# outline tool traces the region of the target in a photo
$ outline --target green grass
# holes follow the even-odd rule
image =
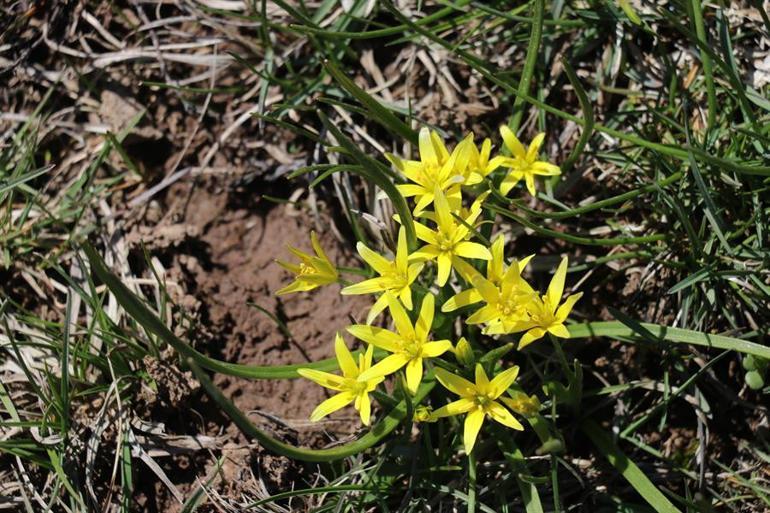
[[[123,143],[145,113],[138,115],[123,133],[108,135],[74,180],[59,180],[37,131],[54,110],[53,87],[26,124],[17,125],[0,153],[0,270],[7,281],[0,288],[0,363],[13,363],[15,380],[0,383],[0,426],[17,434],[0,440],[0,477],[31,480],[44,494],[19,493],[13,500],[26,511],[91,511],[97,459],[110,455],[117,505],[133,512],[138,475],[148,470],[133,447],[129,418],[95,415],[90,447],[77,446],[84,430],[76,411],[94,398],[129,408],[142,386],[152,386],[140,363],[168,345],[195,362],[190,367],[246,434],[274,450],[319,463],[320,484],[250,501],[249,512],[301,497],[312,511],[419,511],[455,508],[483,511],[566,511],[580,504],[592,511],[741,511],[768,506],[770,493],[756,468],[767,463],[768,441],[752,432],[748,424],[768,390],[745,391],[742,354],[769,357],[770,295],[768,227],[770,176],[770,85],[755,91],[748,82],[748,65],[736,48],[751,49],[768,35],[770,20],[731,26],[726,5],[684,0],[662,6],[653,2],[636,12],[632,2],[482,2],[428,3],[419,17],[383,0],[368,13],[360,0],[346,14],[328,0],[314,6],[278,0],[283,16],[272,20],[260,1],[241,13],[204,9],[195,16],[258,24],[243,43],[228,49],[239,69],[252,75],[260,123],[294,131],[290,150],[320,152],[321,158],[294,172],[293,183],[311,186],[348,216],[350,238],[381,245],[376,232],[357,220],[356,212],[375,212],[376,190],[385,192],[408,227],[412,219],[391,184],[399,178],[363,133],[398,155],[415,142],[416,128],[429,123],[457,142],[473,124],[481,136],[495,136],[499,124],[508,124],[528,140],[538,131],[547,132],[547,154],[565,170],[562,177],[541,185],[536,204],[516,189],[509,198],[493,197],[486,216],[506,225],[515,240],[511,256],[571,254],[571,283],[587,274],[570,340],[561,353],[544,342],[511,358],[525,368],[520,384],[547,383],[541,414],[526,431],[511,439],[499,434],[483,439],[469,464],[442,423],[397,427],[415,406],[408,401],[387,405],[383,429],[354,442],[354,448],[370,447],[361,458],[342,447],[325,454],[275,444],[234,410],[201,369],[258,379],[294,378],[296,368],[264,369],[213,360],[174,335],[165,318],[167,295],[159,282],[156,301],[129,294],[83,244],[88,238],[106,255],[110,237],[98,203],[116,201],[115,191],[141,171]],[[412,84],[409,96],[389,101],[360,63],[361,52],[371,49],[383,69],[400,51],[425,51],[466,87],[470,76],[495,98],[496,109],[464,122],[425,115],[418,94],[439,91],[421,61],[398,79]],[[156,75],[142,87],[163,87],[199,106],[205,95],[239,95],[233,86],[181,87]],[[37,301],[62,314],[49,319],[28,298],[44,278],[62,285]],[[690,445],[673,448],[662,443],[670,426],[692,431]],[[702,444],[708,432],[713,439],[739,439],[730,457]],[[627,359],[617,376],[594,364],[602,354]],[[111,422],[119,431],[109,446],[99,446],[100,434]],[[642,279],[626,296],[618,294],[632,275]],[[187,510],[196,512],[205,501],[198,488]],[[726,404],[737,418],[732,424],[721,417]],[[283,95],[279,104],[265,105],[275,89]],[[551,269],[545,257],[537,273]],[[350,194],[338,195],[331,180]]]

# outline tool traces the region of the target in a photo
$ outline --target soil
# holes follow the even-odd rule
[[[308,292],[277,297],[274,293],[294,278],[274,262],[278,259],[292,260],[287,244],[311,253],[309,232],[315,229],[329,258],[339,266],[361,266],[355,255],[331,228],[332,219],[322,211],[312,224],[313,216],[290,205],[259,201],[259,194],[213,180],[182,182],[171,188],[164,202],[165,215],[154,225],[137,224],[127,238],[136,249],[141,241],[153,254],[159,254],[167,267],[168,290],[173,302],[183,308],[179,316],[192,323],[194,336],[190,341],[209,355],[230,362],[258,365],[276,365],[309,362],[332,357],[334,333],[364,318],[371,302],[367,296],[340,296],[340,285],[334,284]],[[354,409],[348,407],[315,424],[308,420],[313,408],[330,396],[329,391],[308,380],[250,380],[215,374],[212,381],[257,425],[285,442],[319,448],[351,436],[362,427]],[[164,405],[175,412],[155,408],[149,415],[155,419],[167,415],[170,429],[186,430],[185,423],[201,424],[197,415],[183,414],[176,423],[168,419],[179,415],[179,407],[198,411],[207,421],[202,429],[206,435],[220,437],[223,463],[217,488],[225,497],[243,497],[245,483],[256,476],[271,492],[307,486],[305,469],[298,463],[270,454],[240,433],[239,429],[220,414],[211,415],[216,408],[201,391],[187,403],[166,400]],[[181,483],[174,482],[183,494],[196,486],[184,476],[208,476],[214,469],[215,458],[201,454],[185,465],[196,467],[197,472],[170,472],[168,476],[181,476]],[[146,511],[177,511],[181,505],[162,487],[156,487],[140,498]],[[155,360],[149,366],[156,378],[165,374],[156,370],[162,362]],[[287,327],[284,331],[274,320],[254,304],[271,313]],[[355,344],[351,336],[345,335],[351,349]],[[159,393],[172,387],[158,384]],[[195,390],[195,385],[187,383],[185,388]],[[172,359],[165,363],[173,369]]]

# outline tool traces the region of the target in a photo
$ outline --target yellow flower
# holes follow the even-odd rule
[[[538,160],[540,148],[545,137],[545,133],[539,133],[526,150],[522,144],[515,135],[508,127],[503,125],[500,130],[505,145],[512,155],[499,164],[510,169],[509,172],[502,182],[499,191],[505,196],[524,177],[529,194],[536,196],[535,175],[548,176],[560,175],[561,171],[558,166],[547,162]]]
[[[541,404],[537,396],[533,395],[529,396],[523,392],[519,391],[512,391],[508,394],[512,397],[500,397],[500,400],[515,413],[527,417],[535,416],[541,410]]]
[[[468,342],[465,337],[461,337],[454,348],[454,352],[456,360],[463,365],[467,367],[471,367],[473,365],[475,358],[472,348]]]
[[[393,318],[397,333],[382,328],[365,325],[352,325],[347,328],[348,332],[357,338],[392,353],[374,366],[359,376],[359,380],[366,380],[386,376],[406,366],[406,379],[407,387],[412,394],[415,394],[423,376],[423,359],[439,356],[452,347],[449,340],[429,341],[430,332],[434,315],[434,296],[429,293],[424,297],[416,324],[412,324],[404,308],[392,294],[386,293],[390,311]]]
[[[541,298],[536,295],[532,296],[527,306],[530,319],[514,330],[519,331],[529,330],[520,338],[519,350],[540,338],[547,332],[557,337],[569,338],[570,334],[564,323],[575,304],[582,296],[582,292],[571,295],[560,306],[560,301],[563,293],[568,262],[567,257],[564,257],[552,278],[547,291]]]
[[[503,234],[499,234],[495,239],[490,247],[491,259],[487,264],[486,279],[495,286],[500,287],[504,277],[509,269],[505,264],[504,251],[505,242]],[[444,303],[441,308],[442,312],[451,312],[459,308],[477,303],[484,299],[482,295],[477,288],[473,287],[456,294]],[[453,261],[454,267],[458,272],[467,282],[472,283],[480,274],[473,266],[462,261]],[[532,257],[530,256],[518,261],[514,261],[514,265],[518,265],[519,273],[525,269]]]
[[[432,410],[430,406],[418,406],[415,410],[413,417],[413,422],[434,422],[437,420],[432,417]]]
[[[358,366],[342,338],[337,332],[335,342],[335,349],[336,357],[343,375],[341,376],[312,369],[298,369],[298,374],[326,388],[340,392],[320,404],[312,413],[310,417],[310,421],[317,421],[333,412],[338,410],[353,402],[355,408],[359,411],[362,422],[366,425],[370,425],[371,409],[371,402],[368,394],[375,389],[377,385],[383,381],[383,377],[374,377],[364,380],[360,379],[361,375],[372,367],[373,347],[369,346],[364,354],[359,356]]]
[[[489,138],[483,140],[480,151],[475,144],[473,140],[473,135],[471,132],[458,146],[462,145],[462,150],[464,154],[458,160],[457,166],[462,172],[464,179],[463,185],[470,186],[480,183],[487,175],[506,162],[506,157],[496,156],[490,160],[491,148],[492,144]]]
[[[277,291],[275,295],[281,295],[295,292],[308,291],[323,285],[337,282],[339,277],[338,272],[321,247],[315,232],[311,230],[311,244],[317,256],[313,256],[288,245],[289,251],[295,255],[300,261],[297,265],[278,260],[277,263],[289,271],[297,275],[296,279],[289,285]]]
[[[464,224],[458,222],[452,215],[449,204],[443,193],[437,187],[434,193],[435,203],[435,218],[437,227],[435,231],[430,229],[418,222],[414,223],[417,237],[427,243],[410,257],[415,260],[437,260],[438,268],[438,283],[441,287],[447,283],[452,267],[453,261],[468,258],[490,260],[492,256],[487,248],[480,244],[468,241],[472,233],[466,225],[473,226],[476,220],[481,213],[481,206],[487,194],[480,195],[472,206],[469,214],[464,220]]]
[[[462,307],[484,301],[485,305],[478,309],[465,322],[469,324],[488,324],[483,333],[492,334],[512,333],[524,323],[530,320],[527,307],[532,297],[536,297],[536,293],[522,277],[521,273],[533,256],[527,257],[521,261],[513,260],[510,266],[506,268],[503,258],[503,237],[498,237],[492,245],[493,258],[487,265],[487,279],[468,265],[463,272],[466,278],[474,287],[460,292],[448,300],[442,307],[442,312],[450,312]]]
[[[381,276],[360,282],[344,288],[341,292],[344,295],[365,294],[383,292],[371,308],[365,323],[370,324],[387,307],[387,300],[385,292],[391,292],[399,297],[408,310],[412,309],[412,295],[411,286],[425,264],[419,263],[408,264],[409,257],[405,230],[400,228],[398,236],[398,244],[394,260],[390,261],[370,249],[361,242],[357,243],[357,250],[361,257]]]
[[[460,399],[450,403],[433,412],[433,418],[439,418],[467,413],[464,425],[464,444],[466,453],[470,454],[484,420],[487,415],[499,423],[516,430],[523,430],[521,423],[501,404],[497,400],[511,385],[515,380],[519,371],[519,366],[510,367],[496,376],[490,382],[480,363],[475,366],[475,384],[440,367],[435,370],[438,381],[447,389],[460,397]]]
[[[449,153],[444,143],[436,132],[425,127],[420,130],[418,138],[420,161],[404,160],[390,154],[385,154],[391,163],[413,183],[397,185],[398,189],[404,197],[415,197],[416,203],[414,214],[419,216],[434,200],[434,193],[435,189],[446,191],[451,201],[459,204],[460,186],[463,180],[462,174],[456,170],[456,162],[462,148],[459,144],[453,152]]]

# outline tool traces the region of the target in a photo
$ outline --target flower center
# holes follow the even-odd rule
[[[302,275],[313,274],[316,270],[311,266],[304,263],[300,263],[299,266],[300,270],[299,274]]]
[[[451,238],[439,232],[437,239],[437,246],[440,251],[447,252],[451,251],[454,247],[454,243],[452,242]]]
[[[402,345],[402,351],[407,355],[412,358],[417,358],[421,356],[422,350],[422,344],[416,340],[415,336],[411,336],[403,340]]]

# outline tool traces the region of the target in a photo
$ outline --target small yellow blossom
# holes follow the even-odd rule
[[[434,191],[438,189],[445,193],[453,203],[459,203],[460,184],[464,180],[461,173],[456,168],[457,159],[462,149],[460,145],[450,154],[440,136],[434,131],[430,131],[427,127],[423,127],[420,131],[418,136],[420,161],[404,160],[390,154],[385,154],[393,165],[413,183],[397,185],[398,190],[405,198],[415,197],[416,203],[414,214],[418,216],[434,201]]]
[[[465,337],[461,337],[457,343],[454,349],[455,356],[457,361],[463,365],[467,367],[471,367],[474,363],[475,357],[472,348],[468,342]]]
[[[361,340],[392,353],[374,366],[359,376],[359,380],[366,380],[393,374],[405,366],[407,388],[412,394],[416,393],[423,376],[423,359],[439,356],[451,348],[451,342],[447,340],[430,341],[430,332],[434,318],[435,300],[432,294],[427,294],[423,300],[417,322],[413,325],[403,307],[392,294],[386,293],[390,311],[397,333],[382,328],[365,325],[352,325],[347,328],[349,333]]]
[[[296,292],[309,291],[320,286],[337,282],[339,278],[338,272],[321,247],[315,232],[311,231],[311,244],[317,256],[313,256],[288,245],[288,250],[300,260],[296,265],[278,260],[279,265],[296,275],[296,279],[289,285],[277,291],[275,295],[281,295]]]
[[[582,292],[568,296],[564,303],[560,305],[561,298],[563,293],[568,262],[567,257],[564,257],[552,278],[547,291],[542,297],[532,296],[527,306],[530,319],[517,327],[515,331],[527,331],[521,338],[519,344],[520,349],[539,339],[547,332],[557,337],[569,338],[570,334],[564,323],[575,304],[582,296]]]
[[[470,186],[481,183],[486,176],[506,162],[507,157],[497,156],[491,159],[490,158],[492,144],[489,138],[483,140],[480,151],[473,141],[473,134],[471,133],[457,146],[461,146],[462,156],[458,157],[457,168],[462,171],[464,179],[463,185]]]
[[[475,443],[484,420],[487,415],[499,423],[516,430],[524,430],[522,425],[497,399],[514,383],[519,371],[519,366],[510,367],[496,376],[490,382],[480,363],[475,366],[475,384],[440,367],[435,370],[438,381],[447,389],[461,398],[450,403],[433,412],[433,418],[439,418],[467,413],[464,425],[464,444],[466,453],[470,454]]]
[[[437,260],[438,268],[438,283],[441,287],[447,283],[452,267],[453,261],[468,258],[490,260],[492,256],[487,248],[480,244],[468,241],[472,233],[468,226],[473,226],[476,220],[481,213],[481,206],[486,194],[479,197],[471,208],[469,215],[464,220],[464,224],[457,221],[452,215],[448,201],[442,192],[437,187],[434,193],[435,203],[435,220],[438,227],[435,231],[418,222],[414,223],[417,237],[427,244],[411,255],[412,260]]]
[[[494,286],[501,287],[503,279],[509,268],[505,263],[504,254],[505,239],[503,235],[499,234],[493,242],[490,248],[492,259],[487,263],[486,280],[492,283]],[[459,292],[444,303],[441,308],[442,312],[451,312],[459,308],[480,302],[484,299],[478,289],[474,287],[469,289]],[[455,269],[467,282],[472,283],[480,275],[478,271],[470,265],[461,261],[453,262]],[[518,267],[520,273],[524,270],[533,256],[529,256],[519,261],[514,262]]]
[[[423,262],[408,264],[409,257],[405,230],[402,226],[399,231],[397,248],[394,260],[388,260],[370,249],[361,242],[357,243],[357,250],[361,257],[381,276],[357,283],[344,288],[341,293],[345,295],[365,294],[383,292],[371,308],[367,317],[366,323],[371,324],[376,317],[386,308],[387,304],[386,292],[391,292],[399,297],[408,310],[412,309],[412,295],[411,286],[425,264]]]
[[[307,368],[297,370],[298,374],[326,388],[341,392],[322,402],[311,414],[310,421],[317,421],[333,412],[338,410],[353,402],[356,409],[359,413],[363,424],[369,426],[371,418],[371,403],[369,394],[383,381],[383,377],[374,377],[364,380],[359,377],[371,368],[373,354],[373,347],[369,346],[364,354],[359,354],[359,361],[357,366],[341,335],[337,332],[335,340],[335,349],[336,357],[343,375],[342,376]]]
[[[432,408],[429,406],[418,406],[415,410],[413,417],[413,422],[434,422],[437,420],[432,417]]]
[[[514,412],[525,417],[531,417],[536,415],[541,409],[541,404],[537,396],[533,395],[529,396],[523,392],[519,391],[510,391],[509,393],[510,397],[501,396],[500,400]]]
[[[511,129],[504,125],[499,128],[505,145],[512,155],[499,164],[510,169],[502,182],[499,191],[505,196],[524,177],[527,189],[531,195],[536,196],[535,175],[548,176],[560,175],[561,171],[558,166],[547,162],[538,160],[540,148],[545,137],[545,133],[539,133],[526,150]]]

